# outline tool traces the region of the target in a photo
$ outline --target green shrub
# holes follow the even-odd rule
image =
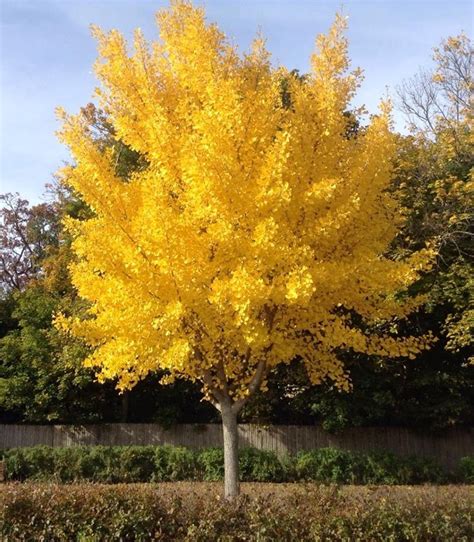
[[[395,484],[440,483],[445,482],[447,477],[442,468],[433,460],[429,458],[417,458],[413,457],[403,458],[388,452],[372,452],[364,454],[331,448],[320,449],[297,454],[295,462],[296,479],[326,483],[381,484],[391,485]]]
[[[202,476],[205,481],[215,481],[222,480],[224,476],[224,454],[222,448],[209,448],[200,451],[198,458],[199,464],[202,471]]]
[[[272,452],[259,450],[251,448],[244,448],[239,451],[239,457],[240,479],[243,481],[268,482],[279,482],[287,480],[287,478],[284,467],[276,455]],[[202,479],[208,481],[215,481],[222,480],[224,476],[224,456],[222,448],[210,448],[201,451],[199,454],[199,461],[202,471]]]
[[[56,478],[62,482],[72,482],[83,478],[80,467],[83,458],[89,451],[89,449],[85,447],[68,447],[66,448],[54,448],[54,453],[50,448],[49,453],[53,454],[54,464],[54,474]]]
[[[459,470],[460,479],[468,483],[474,483],[474,456],[463,457],[460,461]]]
[[[274,453],[269,451],[259,450],[252,448],[243,448],[239,454],[239,462],[241,477],[242,481],[271,482],[279,482],[287,480],[286,474],[282,464],[278,458]]]
[[[371,452],[364,454],[357,454],[357,459],[353,462],[356,466],[352,472],[354,483],[371,484],[385,484],[389,485],[398,484],[414,484],[430,482],[433,483],[444,483],[448,477],[443,471],[442,467],[433,460],[429,458],[407,457],[399,457],[392,453],[388,452]]]
[[[424,457],[424,458],[412,456],[402,461],[402,465],[406,465],[406,469],[411,469],[410,476],[407,482],[399,481],[396,483],[408,483],[413,484],[424,483],[428,483],[428,482],[437,484],[447,482],[448,476],[440,465],[433,459]]]
[[[78,466],[78,478],[98,482],[104,482],[111,483],[120,481],[120,476],[119,472],[120,466],[120,447],[106,446],[94,446],[86,448],[82,457],[80,458]]]
[[[154,461],[154,469],[151,480],[156,482],[163,481],[174,481],[190,479],[196,479],[198,470],[197,453],[187,448],[183,447],[161,446],[155,448]]]
[[[323,448],[317,450],[301,452],[296,455],[295,469],[298,479],[303,480],[322,482],[341,483],[354,483],[353,469],[351,469],[351,461],[353,454],[342,450],[330,448]]]
[[[54,477],[54,455],[52,452],[53,448],[41,445],[29,448],[19,448],[7,451],[4,455],[6,469],[7,479],[17,480],[36,479],[46,479]]]
[[[129,447],[124,447],[120,449],[119,457],[120,465],[119,463],[120,482],[146,482],[151,480],[155,471],[155,458],[156,454],[155,447],[151,446],[131,446]]]
[[[217,481],[223,479],[224,471],[223,451],[219,448],[212,448],[196,451],[183,447],[163,446],[89,446],[62,448],[39,446],[31,448],[20,448],[3,451],[7,480],[46,480],[66,482],[85,480],[104,483],[193,480]],[[293,456],[278,457],[273,452],[244,448],[239,453],[241,481],[275,482],[304,481],[344,484],[393,484],[444,483],[450,479],[462,482],[473,482],[473,458],[464,458],[455,474],[447,474],[433,459],[411,457],[403,458],[387,452],[359,453],[330,448],[301,452]]]

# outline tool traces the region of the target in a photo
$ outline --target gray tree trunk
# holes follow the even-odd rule
[[[224,456],[224,488],[225,498],[231,500],[238,496],[240,492],[239,473],[238,446],[238,437],[237,414],[233,410],[230,404],[221,405],[221,410],[223,430]]]

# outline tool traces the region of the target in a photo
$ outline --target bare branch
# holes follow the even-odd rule
[[[454,37],[450,37],[443,41],[440,47],[434,49],[435,68],[430,71],[421,69],[415,76],[403,82],[397,89],[399,101],[399,108],[407,117],[413,127],[434,136],[439,121],[453,130],[466,115],[470,109],[473,89],[473,65],[474,51],[470,40],[466,35],[461,34]]]

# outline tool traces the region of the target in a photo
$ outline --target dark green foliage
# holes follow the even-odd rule
[[[296,457],[295,471],[298,479],[305,480],[311,480],[319,482],[324,482],[341,483],[347,480],[351,483],[355,483],[355,471],[357,471],[357,462],[351,462],[352,454],[336,449],[323,449],[319,450],[299,453]]]
[[[239,462],[241,474],[241,479],[244,481],[267,482],[277,482],[288,481],[291,477],[291,472],[285,472],[284,466],[279,458],[273,453],[269,451],[259,450],[252,448],[244,448],[239,453]],[[286,463],[289,467],[291,461]]]
[[[224,479],[224,453],[222,448],[210,448],[201,451],[199,455],[199,463],[202,470],[204,480],[209,481],[216,481]]]
[[[121,480],[124,482],[138,482],[144,480],[150,480],[155,472],[155,448],[151,446],[131,446],[124,449],[123,448],[120,454]]]
[[[6,331],[0,338],[0,421],[8,422],[89,423],[127,421],[157,422],[165,426],[178,423],[199,421],[203,419],[214,420],[217,416],[212,406],[201,401],[200,387],[180,380],[171,386],[163,386],[159,384],[160,375],[154,375],[139,383],[132,391],[120,397],[112,382],[98,384],[93,371],[81,366],[88,349],[80,342],[58,332],[52,325],[52,319],[55,312],[61,310],[80,309],[80,300],[49,290],[39,283],[0,300],[0,327]]]
[[[207,542],[248,540],[289,542],[358,540],[385,541],[414,540],[439,542],[453,540],[466,542],[474,538],[473,499],[468,488],[443,487],[367,488],[343,488],[308,485],[248,486],[244,488],[244,494],[233,503],[220,499],[221,488],[213,484],[183,484],[173,487],[161,487],[153,485],[120,485],[112,486],[94,485],[8,484],[0,495],[0,537],[6,541],[32,541],[65,542],[109,540],[137,541],[164,540]]]
[[[97,447],[84,448],[84,452],[79,461],[77,475],[73,477],[76,479],[88,479],[103,482],[115,482],[119,480],[120,464],[120,455],[116,447],[97,446]]]
[[[324,483],[382,484],[388,485],[397,484],[432,483],[442,483],[446,481],[447,476],[436,462],[427,458],[422,459],[417,457],[401,458],[388,452],[373,452],[365,454],[330,448],[326,448],[307,452],[301,452],[296,456],[295,465],[296,476],[300,480],[318,481]]]
[[[291,467],[285,468],[283,462],[274,453],[252,448],[244,448],[239,451],[239,459],[240,477],[242,481],[269,482],[274,482],[287,481],[291,479]],[[210,448],[199,452],[199,463],[202,470],[203,480],[210,481],[216,481],[224,479],[224,456],[222,448]],[[292,460],[286,462],[288,465]]]
[[[156,482],[161,481],[171,481],[191,479],[196,479],[198,476],[198,460],[196,452],[184,447],[163,446],[161,447],[156,447],[154,457],[155,465],[151,480]]]
[[[420,355],[416,361],[397,360],[382,362],[354,357],[348,364],[354,388],[351,393],[339,392],[324,384],[319,390],[309,389],[305,396],[317,419],[321,420],[324,430],[337,431],[352,426],[374,426],[379,425],[411,427],[426,431],[440,431],[456,425],[468,425],[474,421],[471,404],[474,400],[474,388],[473,384],[474,366],[463,365],[458,367],[455,355],[443,351],[442,344],[436,344],[430,351]]]
[[[11,418],[32,421],[56,421],[62,419],[73,419],[77,422],[97,419],[101,410],[105,408],[105,397],[108,388],[102,389],[95,383],[93,371],[82,368],[81,363],[87,349],[78,342],[61,336],[52,326],[51,322],[54,311],[58,310],[65,301],[56,293],[49,291],[44,286],[36,285],[14,295],[16,305],[10,316],[17,321],[17,328],[0,337],[0,416],[3,409]]]
[[[12,480],[43,479],[54,478],[55,472],[56,452],[53,452],[54,449],[46,446],[36,446],[29,448],[19,448],[6,451],[3,458],[6,462],[6,466],[7,478]],[[57,449],[58,456],[62,454],[61,449]]]
[[[459,469],[459,477],[467,483],[474,484],[474,455],[469,457],[465,457],[461,459]]]
[[[318,386],[310,386],[304,370],[297,361],[289,365],[280,365],[269,377],[267,393],[254,396],[244,408],[241,417],[244,423],[311,425],[318,422],[326,431],[335,432],[354,426],[399,426],[416,428],[425,431],[436,432],[450,427],[474,424],[474,411],[472,407],[474,400],[474,365],[459,363],[458,355],[444,350],[444,343],[442,338],[428,351],[419,355],[416,360],[377,360],[354,354],[347,356],[345,363],[349,371],[353,387],[351,392],[338,391],[329,382]]]
[[[195,451],[184,447],[162,446],[88,446],[64,448],[38,446],[30,448],[16,448],[3,451],[3,458],[5,462],[7,479],[20,481],[31,480],[51,480],[61,482],[72,482],[80,480],[105,483],[162,482],[189,480],[202,481],[218,481],[223,479],[224,467],[223,451],[219,448],[212,448]],[[360,484],[377,484],[394,485],[398,484],[443,483],[449,481],[470,482],[474,480],[473,458],[464,458],[455,473],[447,473],[431,458],[402,457],[386,452],[359,453],[331,448],[325,448],[279,457],[272,452],[248,448],[240,450],[239,459],[242,481],[271,482],[309,481],[323,483]]]

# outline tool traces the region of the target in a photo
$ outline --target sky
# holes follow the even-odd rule
[[[72,114],[91,101],[97,83],[92,72],[92,65],[96,56],[95,41],[90,37],[89,24],[94,23],[105,29],[117,28],[130,38],[134,28],[140,27],[148,39],[155,39],[157,35],[153,13],[169,3],[161,0],[0,0],[0,74],[1,78],[0,111],[0,192],[18,192],[32,203],[44,201],[44,185],[52,181],[54,172],[69,158],[68,152],[56,139],[55,132],[58,128],[54,110],[59,104]],[[417,72],[420,66],[430,66],[432,50],[443,38],[464,31],[472,37],[473,6],[470,0],[323,0],[209,0],[195,2],[205,6],[208,20],[215,22],[244,52],[259,29],[264,34],[275,64],[307,71],[316,35],[329,29],[337,10],[342,9],[349,19],[349,48],[352,65],[364,69],[365,79],[354,105],[365,104],[370,112],[375,112],[380,98],[393,93],[397,85]],[[399,113],[395,113],[395,127],[404,131],[404,121]]]

